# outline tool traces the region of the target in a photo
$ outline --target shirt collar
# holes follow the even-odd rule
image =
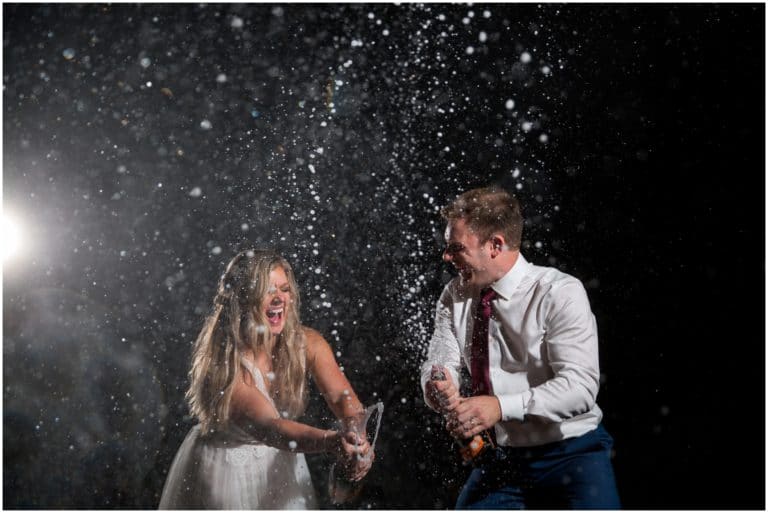
[[[520,252],[514,266],[502,277],[490,285],[500,297],[506,300],[510,299],[513,294],[529,270],[531,265],[524,257]]]

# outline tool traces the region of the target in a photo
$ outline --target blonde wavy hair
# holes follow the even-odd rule
[[[274,378],[271,383],[271,395],[282,417],[296,418],[303,413],[307,402],[306,345],[299,317],[299,292],[290,264],[277,253],[269,250],[247,250],[239,253],[230,261],[220,280],[212,311],[206,319],[194,345],[189,388],[186,394],[192,416],[199,420],[203,434],[224,428],[228,424],[232,393],[241,369],[241,356],[252,349],[256,354],[269,348],[275,338],[273,370]],[[269,289],[269,274],[279,266],[285,271],[290,286],[291,300],[285,307],[285,323],[283,331],[277,336],[272,335],[261,304]]]

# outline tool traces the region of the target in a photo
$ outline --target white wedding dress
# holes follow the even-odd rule
[[[159,509],[238,509],[243,510],[314,509],[318,505],[304,454],[290,452],[271,447],[258,441],[232,423],[226,432],[218,432],[206,437],[201,436],[199,425],[195,426],[186,437],[175,457],[166,480],[160,503]],[[260,370],[246,361],[242,361],[251,374],[259,390],[274,404],[267,390]]]

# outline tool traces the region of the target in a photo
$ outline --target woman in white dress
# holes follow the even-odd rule
[[[352,421],[363,412],[363,407],[336,362],[330,346],[318,332],[300,324],[298,290],[290,264],[273,251],[249,250],[240,253],[232,259],[220,281],[212,313],[208,317],[195,343],[187,397],[192,415],[200,422],[189,433],[176,455],[167,477],[160,504],[160,509],[312,509],[317,504],[304,453],[334,453],[348,480],[360,481],[372,465],[372,451],[364,435],[317,428],[295,421],[303,413],[307,400],[307,374],[311,374],[326,402],[338,419]]]

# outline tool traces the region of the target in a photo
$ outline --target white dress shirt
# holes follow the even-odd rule
[[[555,269],[531,264],[520,254],[515,264],[504,276],[491,285],[498,295],[492,302],[492,314],[489,323],[489,371],[492,393],[499,399],[502,420],[494,426],[499,446],[533,446],[580,436],[596,428],[602,418],[602,413],[596,402],[599,386],[599,373],[597,329],[585,289],[579,280]],[[467,369],[471,370],[470,360],[474,317],[480,291],[473,286],[463,286],[458,276],[446,286],[437,304],[435,327],[421,375],[422,389],[429,378],[432,364],[440,364],[447,368],[458,389],[462,357]]]

